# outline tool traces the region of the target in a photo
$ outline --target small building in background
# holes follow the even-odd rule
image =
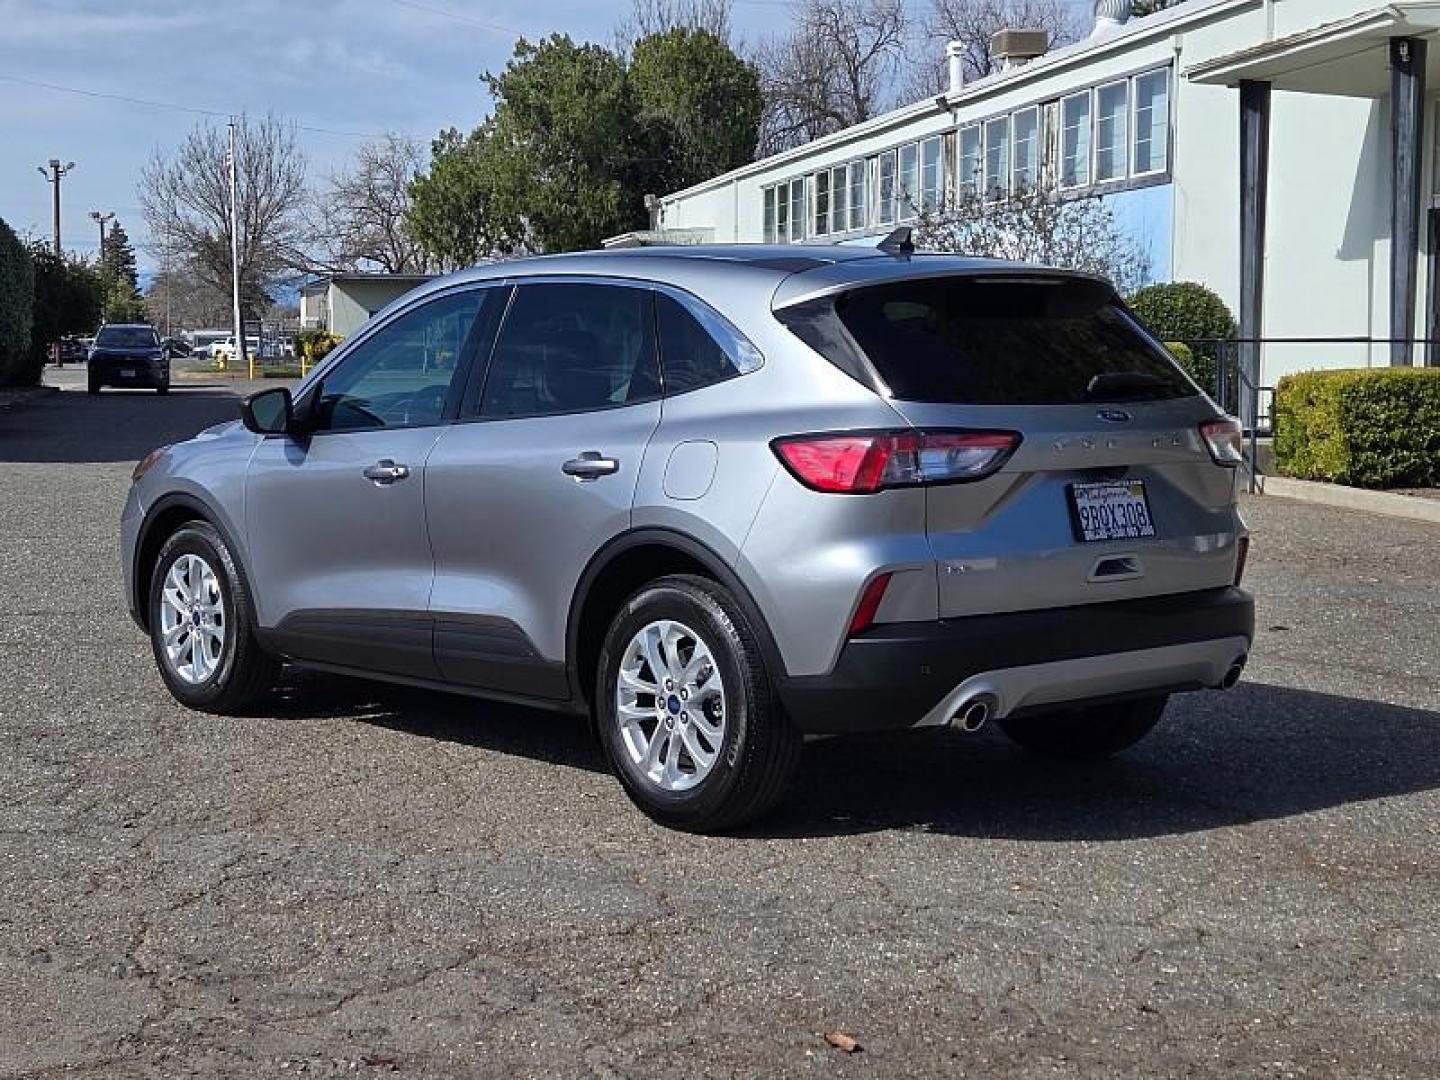
[[[374,315],[392,302],[418,286],[432,280],[434,275],[369,273],[335,273],[314,280],[300,287],[300,329],[325,329],[341,337],[348,337]]]

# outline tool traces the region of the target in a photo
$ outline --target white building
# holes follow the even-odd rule
[[[377,312],[405,293],[432,279],[432,274],[396,274],[351,272],[331,274],[306,283],[299,289],[300,329],[325,329],[342,337],[350,336]]]
[[[1268,386],[1288,370],[1410,362],[1411,349],[1388,338],[1440,338],[1440,185],[1435,110],[1425,87],[1440,58],[1425,47],[1440,27],[1440,0],[1402,0],[1381,6],[1361,0],[1190,0],[1146,18],[1129,18],[1130,0],[1096,0],[1096,31],[1088,38],[965,85],[953,61],[950,91],[661,198],[657,226],[723,242],[841,242],[884,235],[918,205],[934,204],[964,189],[996,196],[1047,177],[1064,191],[1101,193],[1122,225],[1148,249],[1156,280],[1197,280],[1216,290],[1238,314],[1244,338],[1353,337],[1382,340],[1365,344],[1276,343],[1264,346],[1258,381]],[[1436,351],[1417,346],[1414,362],[1436,362]]]

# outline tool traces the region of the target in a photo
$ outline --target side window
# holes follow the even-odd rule
[[[719,315],[700,305],[691,308],[660,292],[657,297],[660,344],[666,395],[673,395],[717,383],[759,368],[762,359],[755,347]]]
[[[504,290],[481,288],[452,293],[417,307],[388,323],[356,347],[324,379],[317,408],[320,430],[347,430],[425,426],[439,423],[483,306]]]
[[[534,416],[605,409],[652,399],[659,393],[650,290],[609,284],[539,283],[519,286],[499,333],[485,380],[480,415],[492,418]]]

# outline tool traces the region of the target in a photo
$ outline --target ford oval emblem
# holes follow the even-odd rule
[[[1128,422],[1132,419],[1131,414],[1123,410],[1115,409],[1102,409],[1097,412],[1097,418],[1104,422],[1113,423],[1124,423]]]

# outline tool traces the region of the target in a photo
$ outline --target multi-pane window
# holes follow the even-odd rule
[[[765,243],[773,243],[777,241],[776,222],[776,188],[768,187],[763,190],[763,235]]]
[[[848,185],[849,189],[848,208],[850,229],[860,229],[866,225],[866,165],[864,161],[850,162],[848,169]]]
[[[1061,188],[1083,187],[1089,184],[1091,175],[1092,123],[1091,94],[1087,91],[1064,99],[1061,104],[1061,156],[1059,180]]]
[[[1101,183],[1126,179],[1128,168],[1128,82],[1118,82],[1099,87],[1096,91],[1095,181]]]
[[[878,222],[883,225],[893,224],[896,220],[897,208],[897,152],[892,150],[879,155],[878,166]]]
[[[925,140],[920,145],[920,193],[921,209],[925,211],[933,211],[939,208],[944,202],[943,140],[939,135]]]
[[[797,177],[790,182],[790,211],[789,218],[791,226],[790,241],[803,241],[806,235],[805,222],[805,181],[803,177]]]
[[[985,149],[984,192],[987,199],[1002,199],[1008,192],[1010,152],[1010,124],[1008,116],[986,122],[985,127]]]
[[[919,201],[918,161],[918,143],[908,143],[899,148],[899,216],[901,220],[915,217]]]
[[[814,193],[814,221],[812,235],[821,236],[829,232],[830,196],[829,171],[820,171],[813,175]]]
[[[961,200],[977,196],[980,190],[982,169],[982,133],[979,124],[962,128],[959,133],[957,151],[957,195]]]
[[[1035,190],[1039,187],[1040,166],[1039,110],[1033,107],[1013,113],[1013,177],[1012,190],[1016,195]]]
[[[783,183],[772,189],[776,199],[776,228],[775,239],[782,243],[787,242],[789,237],[789,210],[788,183]]]
[[[1169,116],[1169,70],[1159,70],[1139,76],[1134,80],[1134,150],[1133,173],[1138,176],[1164,172],[1168,163]]]
[[[848,227],[848,196],[847,167],[843,165],[834,167],[830,171],[830,232],[835,233],[844,232]]]

